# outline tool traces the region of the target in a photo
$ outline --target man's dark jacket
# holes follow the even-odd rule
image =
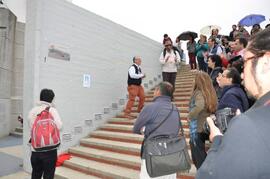
[[[237,84],[232,84],[234,85],[229,85],[224,87],[222,90],[221,96],[218,105],[218,109],[223,109],[227,107],[236,109],[240,109],[241,112],[245,112],[249,107],[249,104],[247,96],[241,87]]]
[[[265,105],[270,102],[270,91],[262,97],[246,112],[232,119],[226,133],[222,136],[216,136],[210,149],[207,157],[203,164],[197,172],[196,179],[270,179],[270,142],[269,138],[270,134],[270,105]]]

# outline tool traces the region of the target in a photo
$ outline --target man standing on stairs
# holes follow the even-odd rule
[[[144,94],[144,90],[142,86],[141,87],[142,79],[145,78],[145,74],[143,74],[140,67],[141,63],[141,57],[136,56],[134,57],[133,58],[133,64],[129,69],[128,74],[128,78],[127,82],[128,84],[127,90],[128,88],[129,98],[128,103],[127,103],[124,116],[128,118],[129,118],[133,117],[130,115],[131,111],[132,106],[133,107],[135,100],[135,99],[138,95],[139,99],[139,103],[137,111],[139,113],[143,107],[144,105],[145,98]]]
[[[210,127],[210,139],[213,143],[204,162],[198,171],[196,178],[199,179],[270,179],[270,142],[269,138],[270,128],[270,75],[270,29],[265,29],[251,38],[244,53],[244,71],[242,75],[244,82],[244,84],[249,93],[254,96],[257,100],[253,106],[244,113],[239,115],[232,119],[224,136],[214,124],[210,117],[206,119]]]
[[[175,83],[177,71],[177,64],[180,63],[180,57],[178,52],[173,48],[171,40],[165,40],[164,44],[165,48],[161,54],[159,59],[161,64],[162,64],[162,73],[163,81],[167,81],[170,82],[175,88]]]
[[[154,99],[152,103],[144,107],[144,108],[140,114],[134,125],[133,132],[139,134],[144,133],[146,139],[149,135],[149,133],[154,129],[168,116],[166,120],[158,129],[153,132],[150,136],[153,137],[160,135],[165,135],[174,136],[178,135],[179,129],[180,129],[179,122],[180,121],[179,117],[179,113],[175,105],[172,105],[171,100],[173,93],[173,87],[170,83],[166,82],[161,82],[154,92]],[[143,147],[141,150],[142,161],[141,166],[140,178],[143,179],[150,179],[150,178],[147,172],[145,161],[145,157],[143,153]],[[172,174],[156,178],[160,179],[176,179],[176,174]],[[168,115],[171,112],[169,116]]]

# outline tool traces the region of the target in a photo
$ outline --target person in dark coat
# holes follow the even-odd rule
[[[270,61],[270,29],[266,29],[251,38],[244,54],[244,67],[243,78],[245,86],[250,94],[252,94],[257,100],[253,106],[244,113],[237,116],[232,119],[224,136],[223,136],[210,117],[206,119],[210,127],[210,139],[213,143],[204,162],[198,171],[195,179],[270,179],[270,167],[269,163],[270,159],[270,142],[269,138],[270,124]]]
[[[220,98],[218,105],[218,110],[223,109],[227,107],[235,109],[235,110],[238,109],[242,112],[246,111],[249,107],[248,99],[245,93],[241,87],[241,78],[239,72],[234,68],[229,68],[222,72],[224,73],[220,73],[217,79],[217,81],[219,85],[222,90]]]
[[[222,67],[222,61],[219,55],[210,55],[208,58],[208,64],[209,70],[208,72],[212,81],[214,87],[218,98],[219,99],[221,94],[221,90],[218,84],[216,78],[217,80],[218,74],[223,72]]]

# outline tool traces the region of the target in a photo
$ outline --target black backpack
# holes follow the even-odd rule
[[[179,55],[180,53],[180,51],[176,48],[178,47],[173,46],[173,51],[176,56],[176,51],[177,51]],[[165,57],[166,53],[166,49],[164,47],[163,53],[163,57]]]

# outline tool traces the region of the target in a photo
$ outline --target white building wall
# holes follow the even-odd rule
[[[126,99],[127,91],[127,72],[129,67],[132,63],[132,56],[137,55],[142,56],[142,68],[147,77],[142,81],[149,85],[146,91],[152,87],[160,81],[161,68],[158,59],[161,52],[161,44],[135,32],[76,6],[64,0],[28,0],[27,5],[25,47],[24,80],[24,118],[26,119],[27,114],[39,97],[40,90],[44,88],[49,88],[53,89],[56,95],[55,102],[57,108],[62,118],[64,125],[62,132],[62,143],[60,151],[64,151],[70,146],[78,144],[80,138],[87,135],[110,117],[114,115],[121,110],[124,106],[119,104],[120,99]],[[24,168],[29,172],[31,168],[29,162],[30,150],[28,144],[30,130],[28,125],[24,125],[24,141],[25,153]],[[56,59],[48,56],[49,48],[53,48],[70,54],[70,61]],[[83,75],[88,73],[91,77],[91,84],[90,88],[83,87]],[[116,110],[111,109],[113,103],[117,103],[120,108]],[[104,114],[104,107],[110,107],[110,114]]]

